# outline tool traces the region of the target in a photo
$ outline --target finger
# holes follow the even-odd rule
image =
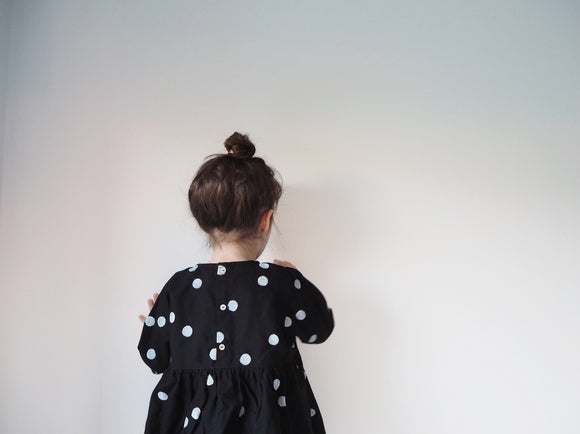
[[[147,300],[150,311],[151,310],[154,304],[154,300],[150,299]]]
[[[274,259],[274,263],[281,266],[292,268],[296,269],[297,267],[295,265],[288,261],[278,260],[279,259]]]
[[[139,315],[139,318],[140,322],[144,323],[145,321],[145,316],[143,315]]]

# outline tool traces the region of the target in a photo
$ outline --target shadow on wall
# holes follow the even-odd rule
[[[322,347],[301,344],[301,350],[316,395],[320,397],[328,432],[372,432],[376,426],[384,425],[385,418],[395,408],[396,398],[388,385],[391,369],[388,363],[392,329],[380,298],[385,296],[387,284],[383,271],[374,268],[378,258],[367,262],[364,248],[377,242],[366,221],[364,212],[370,205],[368,196],[356,193],[356,189],[340,181],[310,188],[290,187],[285,190],[276,213],[278,231],[273,232],[274,249],[293,263],[322,290],[334,312],[336,323],[334,333]],[[375,223],[381,216],[374,216]]]

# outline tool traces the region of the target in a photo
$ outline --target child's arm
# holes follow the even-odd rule
[[[322,343],[329,337],[334,328],[334,321],[333,314],[320,290],[311,282],[302,275],[298,270],[292,269],[291,272],[290,305],[292,308],[290,319],[296,336],[304,343]]]
[[[171,326],[170,321],[169,294],[169,290],[173,280],[174,275],[165,285],[156,298],[149,314],[145,319],[143,326],[138,348],[140,355],[143,360],[151,369],[153,373],[158,374],[163,372],[167,369],[170,359],[169,331]]]

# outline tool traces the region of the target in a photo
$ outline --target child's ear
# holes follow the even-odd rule
[[[260,224],[260,231],[263,232],[267,232],[269,229],[271,225],[272,217],[273,213],[273,209],[268,209],[263,215]]]

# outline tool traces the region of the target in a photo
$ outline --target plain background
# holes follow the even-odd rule
[[[261,260],[290,259],[323,290],[336,315],[336,332],[325,345],[300,347],[330,434],[537,434],[575,434],[580,432],[580,203],[580,7],[577,1],[292,1],[3,0],[0,4],[0,117],[2,152],[0,219],[0,433],[142,433],[150,393],[157,380],[140,359],[136,348],[147,299],[177,270],[210,258],[204,237],[188,213],[187,188],[205,155],[223,151],[222,141],[235,130],[250,134],[260,156],[282,173],[285,190],[271,244]]]

